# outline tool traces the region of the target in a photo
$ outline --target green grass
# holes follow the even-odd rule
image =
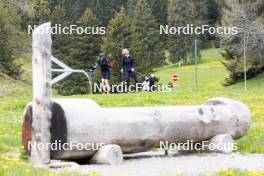
[[[169,65],[162,68],[158,69],[156,73],[162,83],[166,84],[171,81],[171,76],[175,73],[179,75],[180,79],[176,85],[176,89],[170,93],[138,93],[122,94],[100,95],[91,95],[71,96],[71,98],[90,98],[94,100],[99,104],[105,107],[143,106],[181,105],[188,105],[201,104],[211,98],[219,96],[227,97],[240,100],[249,106],[252,113],[252,125],[246,136],[238,141],[238,150],[243,153],[264,153],[264,75],[261,75],[251,80],[248,80],[248,90],[244,91],[244,83],[239,83],[229,87],[223,87],[222,83],[227,76],[227,73],[221,62],[222,57],[219,53],[220,49],[209,49],[201,52],[202,56],[202,61],[198,66],[198,89],[195,89],[195,73],[194,66],[183,66],[179,68],[177,65]],[[26,105],[32,98],[31,91],[32,93],[30,69],[30,59],[25,59],[27,60],[22,68],[26,69],[23,78],[25,79],[21,82],[12,80],[0,75],[0,162],[0,175],[14,176],[21,175],[37,175],[44,176],[49,175],[47,171],[32,169],[28,166],[28,159],[18,159],[18,161],[2,156],[3,154],[10,153],[22,152],[21,143],[21,127],[23,110]],[[235,175],[241,175],[239,171],[234,171]],[[96,175],[96,172],[90,175]],[[56,95],[54,97],[60,97]]]

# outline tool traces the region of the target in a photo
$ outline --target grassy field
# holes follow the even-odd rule
[[[169,93],[141,93],[110,95],[93,95],[71,96],[71,98],[81,97],[82,98],[90,98],[94,100],[99,104],[106,107],[135,106],[149,106],[172,105],[186,105],[201,104],[211,98],[219,96],[228,97],[242,101],[248,105],[252,113],[252,123],[251,128],[246,136],[238,141],[238,150],[243,153],[264,153],[264,75],[261,75],[254,79],[248,81],[248,90],[245,92],[243,82],[229,87],[223,87],[221,84],[228,75],[220,61],[222,59],[218,49],[211,49],[202,51],[202,62],[198,67],[198,89],[195,88],[195,77],[194,66],[185,66],[171,65],[158,69],[156,73],[160,79],[160,83],[167,83],[171,81],[172,74],[177,73],[181,79],[176,84],[176,89]],[[23,151],[21,144],[21,127],[23,110],[26,105],[31,99],[31,87],[30,64],[27,62],[24,67],[25,71],[24,76],[25,80],[18,82],[4,76],[0,74],[0,155],[0,175],[12,176],[25,175],[31,175],[50,176],[54,175],[44,170],[34,169],[29,167],[27,157],[23,156],[18,158],[9,153],[18,153]],[[249,173],[240,173],[240,171],[232,171],[228,170],[227,173],[219,173],[216,175],[227,175],[230,171],[236,175],[246,175]],[[89,175],[98,175],[96,172]]]

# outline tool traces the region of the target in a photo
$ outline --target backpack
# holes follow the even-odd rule
[[[111,61],[108,61],[107,64],[110,69],[114,68],[113,67],[113,65]]]

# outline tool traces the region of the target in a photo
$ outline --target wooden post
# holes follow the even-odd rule
[[[51,37],[51,23],[46,23],[39,26],[34,30],[33,35],[32,49],[33,49],[32,61],[33,83],[33,118],[32,129],[31,152],[31,160],[32,164],[37,165],[41,165],[50,163],[50,149],[46,145],[50,143],[51,139],[50,131],[51,111],[51,46],[52,42]]]

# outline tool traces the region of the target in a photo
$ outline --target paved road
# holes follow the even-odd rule
[[[170,157],[157,157],[161,154],[153,153],[143,153],[145,154],[130,155],[129,159],[125,159],[124,163],[120,165],[115,166],[103,165],[82,165],[78,170],[84,173],[89,173],[94,171],[98,172],[103,176],[154,176],[175,175],[178,173],[183,173],[187,175],[194,176],[201,174],[205,174],[214,173],[224,168],[232,168],[244,170],[264,170],[264,155],[258,154],[250,154],[244,155],[236,153],[232,154],[201,154],[185,155],[181,155]]]

